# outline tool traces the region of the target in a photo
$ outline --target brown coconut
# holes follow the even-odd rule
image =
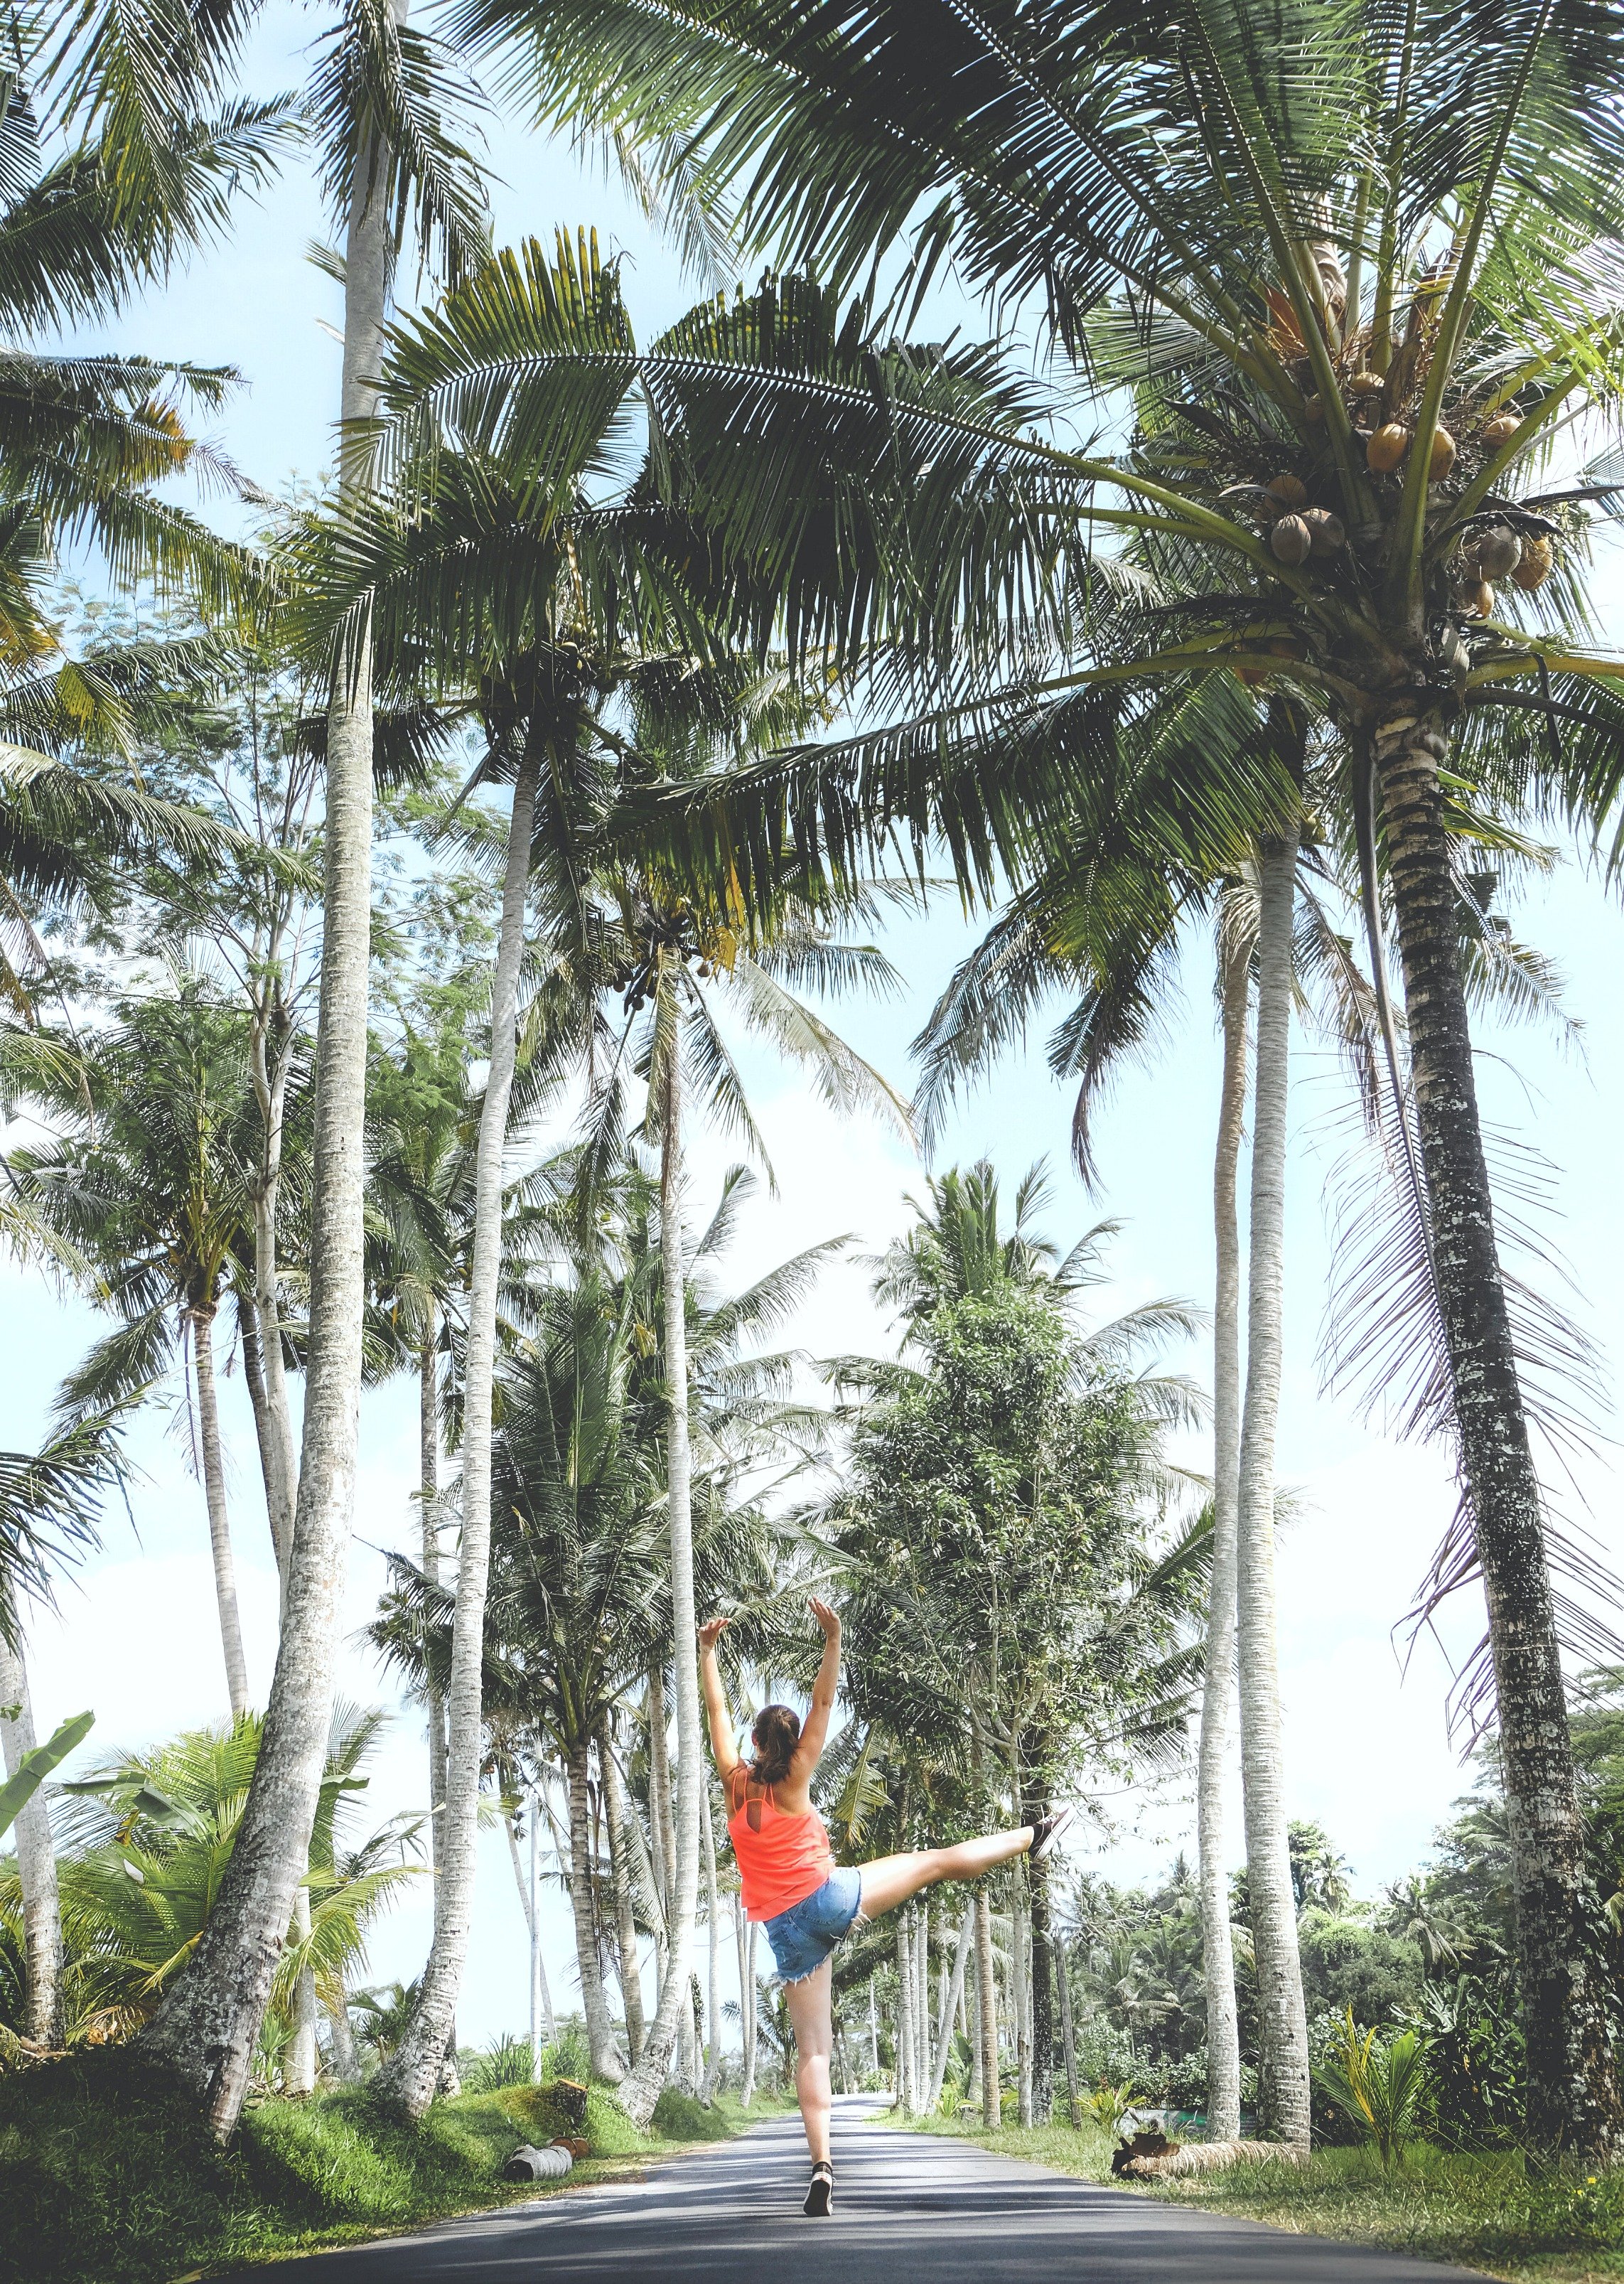
[[[1534,535],[1523,540],[1519,561],[1510,575],[1513,583],[1522,590],[1531,591],[1540,587],[1550,575],[1553,560],[1551,544],[1548,538]]]
[[[1284,513],[1275,523],[1270,534],[1270,547],[1277,559],[1288,565],[1300,565],[1308,557],[1313,544],[1310,527],[1303,516],[1294,513]]]
[[[1463,590],[1461,598],[1463,608],[1471,615],[1480,618],[1488,618],[1494,607],[1495,593],[1493,586],[1485,581],[1469,582]]]
[[[1519,416],[1511,412],[1504,412],[1495,416],[1487,422],[1482,431],[1483,441],[1490,446],[1498,447],[1514,436],[1522,424]]]
[[[1350,393],[1356,397],[1369,397],[1381,395],[1385,387],[1385,376],[1368,369],[1361,369],[1352,375],[1347,384]]]
[[[1485,580],[1494,581],[1515,573],[1523,554],[1523,544],[1517,533],[1507,525],[1494,525],[1479,534],[1472,551],[1476,567]]]
[[[1265,488],[1266,499],[1272,504],[1276,513],[1299,510],[1307,505],[1308,497],[1307,487],[1294,473],[1283,472],[1272,479]]]
[[[1434,431],[1429,461],[1429,481],[1437,481],[1448,476],[1454,465],[1457,454],[1456,440],[1446,429],[1440,427]]]
[[[1370,438],[1367,447],[1367,463],[1377,473],[1390,473],[1397,468],[1404,458],[1411,441],[1411,430],[1401,423],[1389,422],[1378,428]]]
[[[1309,508],[1304,512],[1301,520],[1306,524],[1309,532],[1311,552],[1316,557],[1328,557],[1339,551],[1346,544],[1346,530],[1341,520],[1332,512],[1320,508]]]

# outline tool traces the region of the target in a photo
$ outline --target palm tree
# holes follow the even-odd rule
[[[253,1788],[224,1887],[188,1975],[175,1985],[148,2032],[149,2043],[193,2083],[222,2140],[232,2131],[247,2084],[250,2061],[317,1803],[332,1708],[339,1578],[351,1521],[363,1312],[363,1179],[373,753],[370,637],[364,623],[352,630],[332,671],[326,745],[323,935],[315,1059],[316,1125],[312,1148],[311,1282],[302,1445],[285,1600],[285,1627]],[[483,248],[483,207],[473,168],[444,124],[461,99],[438,44],[407,27],[404,0],[353,0],[324,38],[310,91],[326,195],[342,226],[345,323],[340,411],[340,498],[355,498],[365,478],[394,269],[410,225],[424,262],[456,273]]]
[[[924,409],[941,369],[920,364],[905,413],[816,340],[824,470],[886,427],[894,492],[841,507],[875,544],[834,550],[817,515],[804,418],[756,392],[752,453],[709,469],[741,539],[750,515],[776,514],[781,554],[801,574],[797,626],[859,641],[901,621],[941,653],[964,632],[945,598],[984,604],[1017,563],[1042,582],[1080,530],[1134,530],[1164,559],[1202,563],[1201,596],[1172,617],[1127,610],[1079,644],[1056,616],[1056,669],[933,717],[934,754],[1003,713],[1055,715],[1081,684],[1124,692],[1230,675],[1271,682],[1347,739],[1349,802],[1391,880],[1414,1064],[1414,1113],[1465,1490],[1483,1580],[1517,1850],[1533,2139],[1609,2157],[1624,2136],[1599,1991],[1542,1510],[1482,1142],[1448,878],[1449,775],[1472,769],[1483,710],[1511,707],[1544,720],[1558,786],[1597,807],[1617,800],[1620,662],[1587,645],[1580,559],[1586,484],[1544,474],[1557,436],[1588,411],[1606,421],[1618,405],[1617,307],[1599,279],[1623,231],[1619,121],[1588,93],[1617,80],[1624,33],[1617,16],[1528,0],[1476,26],[1467,71],[1455,11],[1179,6],[1152,21],[1088,0],[1036,20],[1011,0],[973,11],[872,0],[855,41],[840,0],[785,12],[760,0],[719,21],[700,0],[575,0],[547,8],[471,0],[455,18],[461,36],[531,38],[574,104],[584,84],[627,132],[703,130],[693,164],[739,190],[756,235],[839,280],[913,231],[908,291],[945,258],[991,298],[1035,295],[1085,390],[1141,384],[1141,426],[1128,452],[1086,454],[1033,435],[1031,418],[949,426]],[[890,776],[888,818],[932,808],[944,774],[917,722],[907,736],[867,741],[863,808]],[[855,762],[851,746],[804,759],[770,790],[802,824],[824,824],[834,789],[849,833]]]
[[[238,1611],[216,1390],[213,1329],[250,1216],[253,1097],[245,1021],[216,1003],[201,979],[180,976],[172,996],[125,1005],[118,1026],[96,1038],[51,1098],[41,1082],[35,1094],[59,1123],[55,1138],[13,1151],[8,1162],[14,1195],[33,1229],[49,1229],[85,1263],[82,1280],[91,1297],[123,1320],[65,1381],[59,1402],[66,1420],[79,1420],[145,1394],[179,1365],[186,1378],[188,1414],[195,1403],[194,1458],[205,1486],[217,1606],[232,1717],[246,1713],[250,1697]]]

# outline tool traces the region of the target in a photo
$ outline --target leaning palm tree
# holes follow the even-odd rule
[[[1042,671],[933,717],[935,753],[995,722],[1049,714],[1051,737],[1080,683],[1125,692],[1230,676],[1275,684],[1347,739],[1346,800],[1390,879],[1415,1065],[1413,1112],[1464,1490],[1487,1603],[1496,1707],[1516,1836],[1533,2139],[1610,2155],[1624,2137],[1596,1964],[1542,1506],[1495,1226],[1448,884],[1450,778],[1472,764],[1474,715],[1515,708],[1546,739],[1522,763],[1593,805],[1614,802],[1623,664],[1590,643],[1582,569],[1590,480],[1556,458],[1580,420],[1612,421],[1624,376],[1613,267],[1624,225],[1624,136],[1604,90],[1624,66],[1624,25],[1613,11],[1519,0],[1463,26],[1454,9],[1177,5],[1136,20],[1105,0],[1077,0],[1035,13],[1009,0],[978,8],[868,0],[856,38],[845,0],[792,10],[753,0],[720,20],[699,0],[466,0],[455,22],[469,37],[519,38],[577,106],[583,82],[627,132],[699,132],[692,163],[736,185],[755,235],[839,281],[912,233],[903,291],[920,289],[941,261],[998,301],[1031,294],[1087,395],[1130,383],[1157,398],[1123,452],[1077,452],[1015,421],[950,427],[925,405],[941,369],[854,368],[817,341],[822,434],[813,455],[803,414],[751,383],[752,451],[709,465],[735,537],[765,512],[801,577],[797,624],[861,636],[902,617],[943,652],[971,609],[1075,564],[1071,534],[1136,531],[1159,560],[1203,566],[1199,598],[1170,614],[1128,609]],[[908,736],[806,758],[771,790],[803,823],[850,825],[854,784],[870,817],[930,807],[918,724]],[[839,431],[870,441],[874,497],[839,499],[847,544],[808,508],[817,473],[844,462]]]

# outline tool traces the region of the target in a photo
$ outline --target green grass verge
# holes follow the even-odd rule
[[[409,2228],[428,2220],[554,2193],[698,2143],[725,2139],[780,2105],[764,2099],[748,2114],[725,2095],[710,2109],[668,2088],[648,2134],[639,2133],[605,2092],[591,2092],[586,2132],[593,2151],[562,2184],[504,2184],[500,2168],[517,2146],[570,2130],[543,2087],[513,2087],[436,2102],[417,2127],[386,2117],[363,2087],[324,2092],[304,2102],[268,2100],[247,2110],[230,2151],[219,2152],[175,2082],[132,2052],[106,2049],[0,2079],[0,2275],[21,2284],[149,2284]]]
[[[1138,2194],[1202,2207],[1300,2233],[1362,2242],[1530,2284],[1593,2284],[1624,2278],[1624,2171],[1591,2178],[1576,2172],[1530,2173],[1519,2154],[1461,2155],[1420,2147],[1387,2177],[1372,2154],[1362,2149],[1324,2149],[1304,2168],[1270,2162],[1232,2167],[1221,2174],[1160,2183],[1117,2183]],[[909,2120],[910,2129],[944,2133],[1093,2181],[1110,2181],[1111,2139],[1098,2127],[1007,2128],[990,2133],[970,2120]]]

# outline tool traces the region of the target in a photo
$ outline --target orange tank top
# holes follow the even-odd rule
[[[728,1826],[740,1874],[741,1893],[748,1918],[753,1921],[769,1921],[817,1891],[837,1869],[825,1827],[816,1809],[793,1817],[778,1811],[769,1787],[764,1796],[752,1800],[747,1788]],[[749,1819],[752,1806],[760,1810],[760,1829],[753,1828]]]

